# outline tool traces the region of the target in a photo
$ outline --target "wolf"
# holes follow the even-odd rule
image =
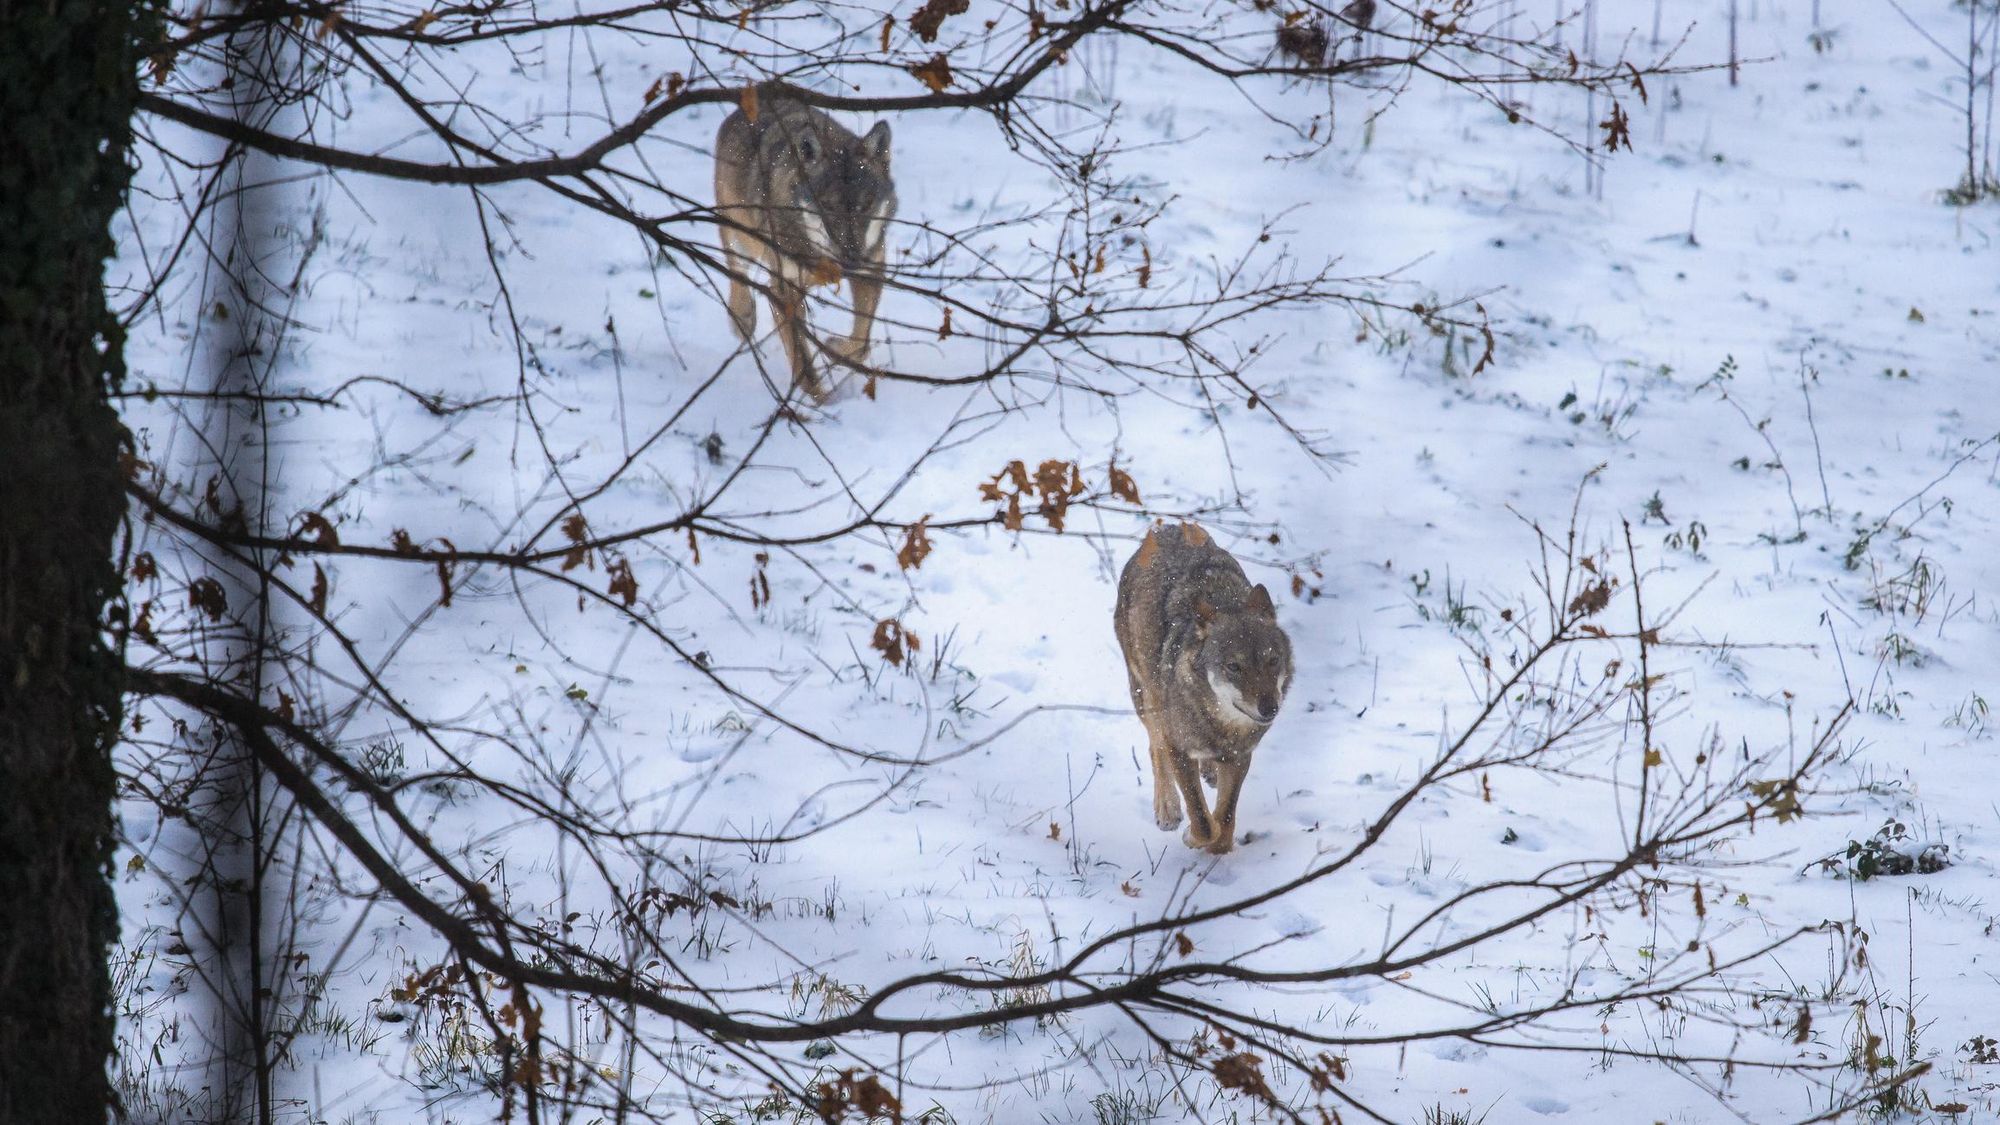
[[[747,90],[740,106],[721,124],[716,141],[715,191],[720,239],[730,276],[729,311],[735,331],[747,344],[755,337],[756,307],[748,276],[752,260],[769,268],[769,299],[794,383],[822,404],[831,392],[815,368],[815,347],[805,308],[805,293],[811,286],[848,280],[853,295],[853,326],[849,335],[825,341],[826,349],[851,362],[864,362],[881,290],[886,230],[898,204],[890,171],[890,129],[882,120],[858,138],[827,114],[796,99],[796,89],[775,81]]]
[[[1133,704],[1147,732],[1152,762],[1155,820],[1163,831],[1180,826],[1184,801],[1189,825],[1182,839],[1187,846],[1223,855],[1234,847],[1236,806],[1253,753],[1277,715],[1293,676],[1292,650],[1266,587],[1250,584],[1239,562],[1195,523],[1154,526],[1122,571],[1114,614],[1115,631],[1126,661]],[[1202,779],[1216,788],[1212,815],[1204,799]]]

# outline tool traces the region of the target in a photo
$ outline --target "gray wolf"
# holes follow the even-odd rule
[[[1134,707],[1146,729],[1151,753],[1156,824],[1165,831],[1180,826],[1184,801],[1189,825],[1183,837],[1185,845],[1222,855],[1234,847],[1236,806],[1253,753],[1275,719],[1293,677],[1290,640],[1277,623],[1273,602],[1265,586],[1250,584],[1239,562],[1196,524],[1156,525],[1122,571],[1114,615],[1115,631],[1125,657]],[[1204,800],[1203,779],[1216,788],[1212,815]]]
[[[794,87],[768,82],[745,92],[742,105],[723,121],[716,140],[715,190],[721,242],[730,274],[729,312],[736,332],[747,343],[755,337],[756,307],[748,276],[752,260],[769,268],[768,295],[794,383],[822,403],[831,392],[814,365],[817,346],[804,308],[807,289],[847,279],[853,295],[853,327],[849,335],[824,341],[827,350],[852,363],[864,362],[881,290],[885,233],[898,203],[890,173],[890,131],[883,121],[858,138],[825,113],[794,99]]]

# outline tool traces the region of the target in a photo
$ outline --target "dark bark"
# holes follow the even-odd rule
[[[122,664],[103,627],[120,582],[111,557],[124,506],[119,460],[124,431],[107,397],[122,377],[120,334],[105,305],[102,268],[113,247],[109,228],[128,180],[127,155],[143,4],[0,0],[0,204],[0,1121],[22,1125],[102,1121],[112,1100],[105,1069],[115,1031],[106,955],[119,925],[110,881],[115,781],[110,755],[121,717]]]

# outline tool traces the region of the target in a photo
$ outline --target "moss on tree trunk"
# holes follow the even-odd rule
[[[122,664],[102,625],[119,583],[111,553],[124,506],[119,465],[123,428],[107,397],[122,375],[120,336],[107,310],[101,276],[112,247],[110,227],[128,181],[127,152],[136,93],[137,40],[149,17],[144,3],[0,2],[0,195],[0,1120],[15,1125],[103,1121],[111,1099],[106,1070],[114,1029],[106,954],[118,930],[110,874],[114,780],[110,755],[120,724]]]

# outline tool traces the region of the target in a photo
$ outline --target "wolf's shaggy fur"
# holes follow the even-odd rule
[[[1116,633],[1125,656],[1134,704],[1148,734],[1152,761],[1156,824],[1168,831],[1181,823],[1183,801],[1189,818],[1184,843],[1219,854],[1234,847],[1236,807],[1253,752],[1277,714],[1293,675],[1291,645],[1277,621],[1268,590],[1249,582],[1239,562],[1195,524],[1154,528],[1122,572],[1114,618]],[[1211,816],[1200,781],[1215,785],[1215,806]]]

